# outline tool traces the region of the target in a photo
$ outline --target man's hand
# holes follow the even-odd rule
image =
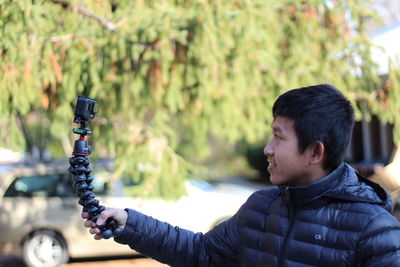
[[[122,209],[112,208],[106,208],[100,215],[96,223],[92,221],[87,218],[89,218],[89,214],[86,212],[82,212],[81,217],[84,219],[88,219],[84,223],[85,228],[90,228],[89,232],[94,235],[94,239],[98,240],[102,239],[102,236],[100,230],[96,227],[104,223],[107,219],[112,217],[118,224],[118,226],[122,229],[125,227],[128,216],[127,212],[126,211]]]

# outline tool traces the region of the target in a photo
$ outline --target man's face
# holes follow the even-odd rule
[[[275,185],[303,185],[308,183],[307,179],[311,176],[311,172],[309,168],[310,164],[310,151],[306,149],[306,150],[302,155],[298,149],[298,139],[294,127],[294,120],[281,116],[277,116],[272,123],[273,137],[264,149],[264,153],[268,158],[268,162],[269,164],[268,169],[270,176],[271,183]]]

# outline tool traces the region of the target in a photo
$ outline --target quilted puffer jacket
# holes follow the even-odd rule
[[[400,224],[389,212],[391,205],[390,197],[380,186],[360,176],[348,165],[344,163],[329,175],[309,185],[297,187],[268,187],[251,195],[247,202],[241,207],[235,216],[217,226],[206,234],[196,233],[164,223],[133,210],[128,210],[128,220],[121,236],[115,239],[118,243],[127,244],[136,251],[172,266],[283,266],[294,267],[321,266],[325,267],[354,266],[367,267],[400,266]]]

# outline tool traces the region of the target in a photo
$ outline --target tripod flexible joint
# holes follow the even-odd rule
[[[93,179],[92,172],[92,168],[89,166],[92,161],[88,157],[92,152],[92,148],[84,138],[92,133],[88,127],[88,120],[94,118],[95,111],[93,111],[96,101],[92,99],[79,96],[75,110],[75,114],[74,123],[81,123],[81,127],[77,129],[73,128],[73,133],[78,134],[80,139],[75,140],[72,155],[69,159],[70,166],[68,170],[73,176],[73,185],[76,195],[79,199],[78,204],[83,206],[83,212],[86,212],[90,215],[88,219],[97,222],[101,212],[105,210],[104,206],[100,205],[99,200],[95,199],[96,195],[93,193],[94,187],[92,184]],[[122,230],[113,218],[109,218],[106,222],[97,227],[101,232],[104,239],[118,236],[121,234]]]

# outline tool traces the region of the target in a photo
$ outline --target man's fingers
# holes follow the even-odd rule
[[[103,239],[102,234],[100,230],[98,227],[105,223],[109,218],[113,218],[118,224],[118,225],[122,230],[125,226],[126,222],[128,218],[128,214],[127,211],[121,209],[113,208],[106,208],[105,210],[101,212],[96,222],[95,222],[90,219],[89,220],[90,216],[87,212],[82,212],[81,215],[82,218],[87,219],[84,223],[85,228],[90,228],[89,233],[93,235],[94,235],[94,239],[97,240]]]
[[[87,228],[91,228],[96,227],[96,225],[93,221],[89,220],[88,220],[84,222],[84,226]]]
[[[100,230],[97,228],[94,227],[89,230],[90,234],[100,234]]]
[[[103,238],[101,234],[96,234],[95,236],[94,234],[94,239],[97,240],[99,240]]]

